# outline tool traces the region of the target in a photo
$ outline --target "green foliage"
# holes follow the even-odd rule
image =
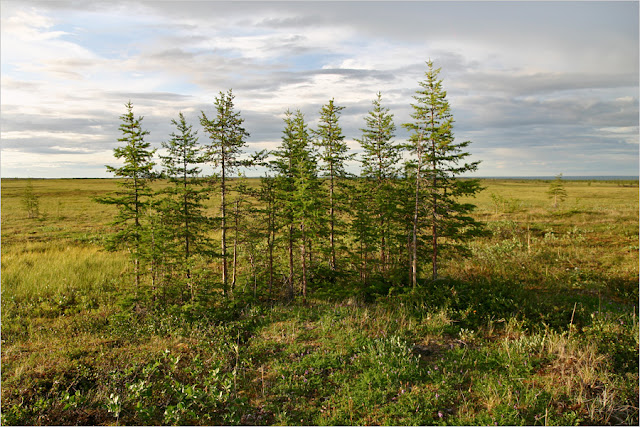
[[[567,199],[567,194],[566,190],[562,181],[562,174],[558,174],[555,178],[550,184],[547,193],[549,197],[553,199],[553,206],[555,209],[558,205],[558,202],[562,202]]]
[[[607,355],[614,371],[625,374],[628,373],[638,375],[638,327],[636,319],[624,314],[616,314],[608,312],[595,312],[591,313],[592,321],[590,325],[585,328],[585,339],[596,342],[599,353]]]
[[[382,107],[382,96],[379,92],[376,99],[372,102],[373,108],[365,118],[366,128],[360,129],[362,133],[361,139],[357,139],[364,151],[362,155],[362,169],[361,176],[370,178],[379,181],[395,178],[398,172],[397,168],[401,155],[399,146],[392,141],[395,136],[396,127],[393,121],[393,114],[390,113],[388,108]]]
[[[246,163],[240,158],[243,149],[246,145],[246,138],[250,136],[243,126],[244,120],[241,118],[240,113],[235,111],[234,101],[235,97],[231,89],[226,93],[220,92],[218,97],[215,98],[214,103],[216,114],[215,118],[209,119],[204,112],[201,112],[200,122],[209,138],[209,144],[206,150],[206,157],[219,171],[220,176],[228,177],[241,166]]]
[[[358,183],[348,186],[349,202],[349,210],[352,215],[352,220],[350,226],[353,239],[353,244],[351,252],[352,256],[352,262],[356,267],[361,282],[366,285],[368,281],[369,276],[373,274],[378,260],[373,257],[377,247],[379,233],[376,233],[378,224],[374,210],[374,196],[366,184]],[[381,245],[380,248],[385,247]]]
[[[461,203],[459,199],[475,195],[482,189],[478,180],[464,180],[456,179],[459,175],[477,170],[479,162],[462,163],[471,154],[465,151],[471,141],[455,143],[453,133],[453,119],[442,83],[438,78],[440,69],[434,69],[433,64],[430,60],[424,81],[419,82],[420,88],[414,96],[416,103],[412,105],[414,122],[403,124],[405,128],[411,132],[408,147],[414,158],[412,165],[413,171],[415,209],[413,213],[412,272],[412,283],[415,288],[418,275],[418,234],[429,233],[432,264],[432,276],[434,280],[438,277],[437,272],[438,257],[440,252],[447,247],[464,251],[464,246],[457,244],[480,234],[481,224],[470,215],[475,207],[472,203]]]
[[[348,154],[348,147],[344,141],[345,137],[339,124],[339,119],[341,112],[345,107],[335,105],[333,98],[321,108],[318,129],[314,131],[316,139],[315,143],[319,150],[319,158],[321,162],[320,170],[325,172],[325,175],[328,179],[328,211],[329,263],[331,270],[336,270],[337,264],[336,247],[340,233],[341,224],[337,214],[340,209],[342,197],[337,188],[338,180],[346,176],[345,163],[354,156]]]
[[[342,129],[339,124],[340,112],[346,107],[336,106],[332,98],[328,103],[321,108],[318,129],[313,132],[316,138],[315,143],[320,150],[319,158],[322,162],[322,169],[331,180],[345,175],[345,162],[353,157],[348,154],[348,147],[344,141],[345,136],[342,133]]]
[[[306,295],[311,256],[310,247],[310,236],[315,233],[320,233],[324,219],[320,189],[321,183],[317,176],[317,161],[312,149],[310,133],[302,113],[298,109],[295,114],[287,111],[284,119],[285,125],[281,146],[274,152],[275,160],[270,164],[277,174],[274,183],[274,194],[280,209],[279,218],[280,226],[287,230],[287,246],[289,254],[289,284],[288,291],[289,297],[293,297],[295,268],[293,252],[295,243],[299,243],[300,253],[301,289],[304,300]]]
[[[150,144],[143,139],[149,132],[142,129],[141,124],[143,117],[135,118],[131,101],[126,106],[127,112],[120,117],[122,122],[119,128],[123,136],[117,140],[126,145],[114,148],[114,157],[123,160],[124,165],[118,168],[107,165],[107,171],[113,173],[115,177],[124,179],[118,182],[121,189],[108,196],[94,198],[97,202],[118,207],[118,212],[113,223],[119,230],[108,239],[108,249],[127,247],[135,267],[135,280],[138,288],[141,274],[140,263],[144,256],[144,246],[142,242],[145,231],[144,215],[151,205],[153,194],[150,184],[157,176],[153,169],[155,164],[152,159],[155,150],[150,150]]]
[[[222,279],[223,290],[226,296],[229,290],[227,266],[228,260],[226,235],[227,231],[227,199],[228,188],[227,178],[241,166],[250,164],[250,162],[239,158],[246,143],[246,138],[250,135],[243,126],[244,121],[241,117],[239,112],[234,111],[234,96],[231,89],[226,94],[221,92],[214,102],[216,113],[215,118],[210,119],[201,111],[200,123],[209,137],[210,143],[206,149],[206,158],[214,167],[219,169],[221,202],[220,208],[221,250],[220,255],[222,259]]]
[[[364,253],[380,253],[377,264],[381,273],[386,274],[390,263],[390,250],[392,246],[392,229],[400,224],[394,224],[394,220],[398,220],[396,199],[389,196],[395,193],[398,173],[398,166],[401,156],[401,147],[393,142],[396,128],[388,108],[382,107],[380,92],[373,102],[373,108],[365,119],[366,128],[361,129],[362,138],[357,140],[363,148],[361,176],[367,181],[360,186],[352,199],[351,211],[356,213],[352,226],[356,231],[357,235],[356,242],[360,242],[361,264],[366,257]],[[362,270],[360,274],[362,281],[364,277]]]
[[[495,193],[491,193],[490,196],[493,204],[495,208],[495,213],[498,214],[503,212],[508,213],[513,213],[518,211],[522,205],[522,201],[516,198],[508,198]]]
[[[210,240],[207,234],[210,228],[211,222],[205,212],[205,201],[209,198],[208,189],[203,187],[204,181],[199,176],[202,170],[199,166],[204,160],[201,147],[197,145],[197,132],[192,132],[192,126],[187,124],[181,112],[178,121],[172,119],[172,123],[177,129],[177,133],[172,133],[170,141],[162,143],[168,154],[161,157],[165,173],[171,185],[162,190],[163,198],[154,206],[158,213],[157,222],[157,238],[150,243],[157,249],[156,253],[160,258],[160,265],[177,267],[179,280],[185,280],[194,299],[194,286],[192,272],[194,265],[194,256],[210,255]],[[171,269],[164,274],[170,273]]]

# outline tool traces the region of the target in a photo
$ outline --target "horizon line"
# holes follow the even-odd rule
[[[566,175],[562,174],[562,179],[577,180],[584,180],[600,178],[615,180],[617,179],[624,180],[629,180],[640,179],[640,175]],[[507,175],[503,176],[461,176],[456,178],[473,179],[549,179],[549,178],[553,179],[558,175]],[[122,179],[124,178],[108,177],[93,177],[89,176],[81,177],[17,177],[0,177],[0,180],[5,179],[106,179],[113,180]],[[244,178],[251,179],[264,178],[264,176],[247,176],[241,177],[237,176],[227,177],[231,179]],[[355,177],[359,178],[362,176],[357,176]]]

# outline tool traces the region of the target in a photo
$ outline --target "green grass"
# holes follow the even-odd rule
[[[104,251],[100,246],[113,212],[89,199],[115,189],[114,180],[33,180],[34,193],[40,197],[40,219],[29,219],[19,202],[26,180],[2,180],[2,423],[6,425],[47,424],[235,424],[536,425],[617,424],[638,425],[638,186],[622,187],[614,182],[565,182],[569,198],[554,210],[546,194],[547,181],[483,180],[486,190],[476,198],[477,217],[487,223],[488,235],[471,243],[472,258],[446,261],[440,269],[445,279],[426,283],[414,292],[377,283],[366,289],[312,288],[309,306],[254,300],[250,291],[229,302],[205,292],[189,304],[158,304],[132,288],[126,253]]]
[[[54,246],[39,243],[28,243],[19,247],[6,248],[2,255],[2,299],[11,302],[17,306],[32,305],[34,301],[43,300],[56,301],[57,311],[52,306],[49,315],[54,316],[64,311],[64,304],[74,306],[73,302],[65,301],[70,298],[83,298],[88,305],[95,305],[104,300],[107,294],[112,293],[116,290],[121,276],[126,272],[127,260],[119,254],[107,253],[95,246],[75,245]],[[5,307],[10,309],[11,305]]]

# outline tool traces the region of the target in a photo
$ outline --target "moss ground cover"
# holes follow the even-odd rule
[[[126,253],[106,253],[100,245],[112,214],[89,198],[113,190],[113,180],[33,180],[33,189],[40,199],[40,217],[28,218],[20,203],[25,180],[2,180],[2,423],[6,425],[47,424],[246,424],[523,425],[638,424],[638,183],[566,181],[567,200],[554,209],[547,195],[548,181],[483,180],[486,189],[475,200],[477,218],[487,223],[488,235],[472,242],[472,258],[449,260],[442,268],[443,280],[427,281],[416,291],[377,283],[365,288],[336,290],[316,283],[307,306],[255,298],[251,292],[240,293],[230,302],[206,292],[190,303],[162,305],[133,292]]]

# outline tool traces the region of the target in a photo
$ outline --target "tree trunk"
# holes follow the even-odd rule
[[[273,240],[274,238],[272,213],[270,209],[269,214],[270,218],[269,219],[267,242],[268,248],[268,252],[269,276],[268,289],[269,297],[273,296],[272,295],[273,275]]]
[[[302,292],[303,304],[306,305],[307,287],[307,271],[306,254],[305,250],[306,244],[304,221],[300,224],[301,234],[301,251],[302,273]]]
[[[187,164],[186,159],[184,164],[183,187],[183,194],[184,192],[183,201],[184,214],[185,228],[185,254],[186,274],[187,280],[190,280],[191,274],[188,262],[190,255],[189,223],[188,202],[188,197],[187,176],[186,172]],[[193,297],[193,291],[192,294]]]
[[[136,257],[134,260],[134,271],[135,277],[136,295],[138,294],[140,283],[139,263],[139,259]]]
[[[227,287],[228,285],[227,273],[226,232],[226,183],[224,155],[224,148],[222,148],[221,189],[221,241],[222,273],[223,294],[227,297],[229,293]]]
[[[433,200],[432,223],[432,260],[433,280],[437,280],[437,263],[438,245],[437,222],[437,199],[435,170],[434,169],[433,188]]]
[[[437,280],[437,266],[438,244],[438,229],[437,227],[438,201],[437,197],[438,193],[437,186],[437,175],[436,152],[436,142],[432,135],[431,151],[432,157],[432,200],[432,268],[433,280]],[[432,127],[434,126],[433,111],[432,113]]]
[[[410,280],[412,280],[413,276],[413,234],[412,230],[413,226],[412,224],[411,227],[407,229],[407,245],[406,243],[407,256],[406,261],[408,262],[409,276]]]
[[[236,199],[235,203],[234,218],[234,230],[233,253],[232,277],[231,289],[232,294],[235,289],[236,282],[237,264],[237,253],[238,231],[238,202]]]
[[[331,250],[330,266],[331,270],[336,270],[336,255],[335,251],[334,230],[334,187],[333,164],[330,167],[330,229],[330,252]]]
[[[386,234],[385,226],[385,222],[384,217],[382,213],[379,214],[380,226],[381,237],[380,248],[380,272],[383,273],[386,271],[386,263],[385,232]]]
[[[139,194],[138,181],[136,176],[134,176],[134,197],[135,215],[134,219],[135,227],[135,233],[134,262],[134,266],[136,294],[137,295],[139,290],[140,284],[139,257],[140,253],[140,232],[141,234],[139,216],[140,216],[139,203]]]
[[[289,261],[289,276],[288,280],[289,284],[287,294],[289,300],[292,300],[294,295],[294,286],[293,282],[294,274],[294,270],[293,247],[293,224],[290,224],[289,229],[289,239],[288,243]]]
[[[421,140],[418,147],[418,164],[416,174],[415,203],[413,220],[412,239],[412,266],[411,270],[412,276],[412,285],[414,289],[417,285],[418,266],[417,257],[417,244],[418,246],[417,237],[418,228],[419,210],[419,197],[421,174],[422,157]]]
[[[254,298],[256,298],[257,294],[257,278],[255,266],[254,257],[254,253],[253,249],[251,249],[250,256],[250,262],[254,284],[253,289]]]

